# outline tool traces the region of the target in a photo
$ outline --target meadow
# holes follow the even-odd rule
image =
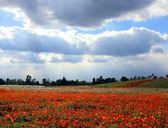
[[[148,128],[168,128],[168,80],[166,79],[164,80],[143,80],[124,82],[113,83],[101,85],[87,86],[46,87],[30,86],[0,86],[0,127],[5,128],[42,128],[46,127],[51,128],[60,128],[64,127],[71,128],[78,128],[82,127],[93,128],[97,127],[98,128],[139,128],[143,127]]]

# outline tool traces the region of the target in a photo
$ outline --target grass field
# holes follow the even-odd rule
[[[167,128],[168,126],[168,79],[162,80],[143,80],[137,81],[121,82],[109,84],[89,86],[48,87],[30,86],[0,86],[0,127],[5,128],[30,128],[41,128],[45,127],[52,128],[61,128],[59,127],[76,128],[82,127],[113,128],[123,127],[128,128],[144,127],[159,128]]]
[[[112,88],[112,87],[114,88],[119,87],[123,88],[138,87],[154,88],[168,88],[168,79],[150,79],[148,80],[137,80],[122,82],[118,82],[103,84],[95,85],[95,87],[102,88]]]

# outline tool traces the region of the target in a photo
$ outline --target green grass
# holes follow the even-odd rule
[[[136,86],[137,87],[142,87],[145,88],[143,87],[150,88],[168,88],[168,79],[160,79],[153,81],[144,83]],[[92,87],[101,88],[110,88],[117,87],[122,88],[123,86],[123,88],[127,87],[130,83],[138,81],[139,80],[135,80],[131,81],[119,82],[110,83],[102,84],[95,85]]]
[[[135,81],[125,81],[123,82],[118,82],[108,83],[95,85],[93,87],[101,88],[105,88],[118,87],[125,87],[130,83]]]
[[[161,79],[157,80],[153,82],[149,82],[136,86],[139,87],[143,87],[156,88],[168,88],[168,79]]]
[[[114,85],[118,83],[116,82],[114,83],[110,83],[102,84],[98,84],[91,87],[102,88],[110,88],[114,86]]]

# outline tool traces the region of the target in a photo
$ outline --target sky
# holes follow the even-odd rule
[[[63,77],[70,80],[81,80],[92,81],[92,78],[97,78],[101,76],[105,78],[112,77],[119,79],[123,76],[131,77],[138,76],[147,76],[153,73],[159,76],[168,74],[168,18],[168,0],[87,0],[0,0],[0,78],[25,79],[27,75],[30,75],[38,80],[45,78],[52,80],[60,79]]]

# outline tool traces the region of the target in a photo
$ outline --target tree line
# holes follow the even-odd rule
[[[64,76],[62,79],[58,79],[55,81],[50,81],[49,79],[43,78],[41,83],[34,78],[33,78],[29,75],[27,75],[25,80],[19,79],[10,79],[8,78],[5,80],[1,78],[0,79],[0,85],[34,85],[51,86],[58,86],[75,85],[73,86],[80,85],[94,85],[99,84],[110,83],[122,81],[140,80],[147,79],[163,79],[168,78],[168,74],[167,74],[164,76],[159,77],[153,74],[149,75],[147,77],[143,76],[136,76],[129,78],[125,76],[122,76],[119,81],[115,78],[114,77],[110,78],[103,78],[103,76],[101,76],[97,78],[93,78],[92,81],[93,82],[81,81],[77,80],[79,79],[75,80],[67,80]]]
[[[29,75],[27,75],[25,80],[19,79],[10,79],[8,78],[5,80],[1,78],[0,79],[0,85],[38,85],[49,86],[53,86],[68,85],[87,85],[91,84],[91,82],[81,81],[77,80],[79,79],[75,80],[68,80],[64,77],[61,79],[59,79],[55,81],[50,81],[49,79],[43,78],[41,83],[34,78],[33,78]]]

